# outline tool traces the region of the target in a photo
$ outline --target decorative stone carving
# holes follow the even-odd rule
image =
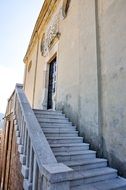
[[[41,50],[42,56],[46,56],[50,49],[54,43],[57,38],[58,40],[60,36],[59,27],[59,21],[67,16],[67,13],[69,8],[70,2],[72,0],[63,0],[63,4],[58,14],[56,15],[52,21],[52,23],[44,34],[43,34],[41,42]]]
[[[46,56],[47,52],[49,52],[49,51],[53,44],[56,39],[59,39],[60,36],[59,27],[60,14],[56,15],[56,16],[53,21],[52,24],[43,35],[41,43],[41,52],[43,56]]]

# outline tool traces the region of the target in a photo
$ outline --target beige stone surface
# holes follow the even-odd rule
[[[84,137],[86,141],[91,143],[94,148],[99,151],[99,156],[101,154],[109,159],[109,163],[120,170],[120,173],[126,176],[126,153],[125,149],[126,141],[126,129],[125,125],[126,121],[126,92],[125,88],[126,74],[126,66],[125,62],[126,58],[126,37],[125,33],[126,29],[126,0],[97,0],[99,1],[91,0],[71,0],[70,6],[68,12],[67,17],[63,19],[62,12],[62,0],[57,0],[54,6],[51,4],[51,12],[49,18],[44,19],[38,31],[38,37],[34,38],[32,45],[27,55],[26,67],[32,59],[32,66],[30,71],[26,72],[25,91],[31,105],[35,108],[39,108],[46,109],[48,88],[48,72],[50,59],[57,53],[57,79],[56,102],[57,108],[63,110],[75,125],[76,124],[80,131],[80,134]],[[56,41],[48,51],[47,51],[43,57],[40,50],[43,33],[47,33],[49,27],[53,25],[55,18],[59,13],[60,17],[58,25],[58,30],[61,35],[58,41]],[[39,42],[38,55],[37,54],[37,48],[38,38]],[[35,76],[35,69],[36,71],[36,79]]]
[[[78,1],[72,1],[71,4],[68,17],[61,23],[61,29],[62,33],[59,45],[59,56],[58,79],[57,100],[59,107],[62,106],[65,112],[80,129],[82,135],[85,135],[85,139],[97,143],[97,147],[99,145],[98,138],[99,133],[98,130],[98,98],[97,75],[97,68],[96,45],[96,37],[95,14],[95,6],[94,1],[85,1],[81,0],[79,4]]]
[[[126,92],[125,88],[126,78],[126,37],[125,33],[126,29],[126,21],[125,17],[126,13],[126,1],[122,0],[116,1],[117,0],[105,1],[101,0],[99,3],[99,17],[100,33],[101,55],[100,53],[101,59],[101,88],[102,102],[103,126],[103,149],[105,154],[109,159],[110,163],[115,167],[119,167],[120,171],[126,176],[126,153],[125,149],[126,145],[126,104]]]
[[[25,86],[24,86],[26,94],[31,105],[32,105],[33,101],[33,97],[34,81],[35,73],[36,61],[37,45],[38,44],[36,44],[33,49],[31,54],[29,56],[27,61],[28,63],[26,66],[26,74],[25,72],[26,77]],[[32,65],[30,70],[28,73],[28,65],[30,62],[31,61],[32,61]]]

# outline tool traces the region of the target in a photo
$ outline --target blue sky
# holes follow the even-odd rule
[[[5,112],[7,103],[7,100],[11,94],[14,89],[16,83],[23,83],[24,67],[23,59],[26,52],[31,35],[37,18],[43,3],[43,0],[1,0],[0,5],[0,112]]]

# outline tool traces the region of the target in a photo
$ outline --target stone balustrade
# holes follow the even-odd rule
[[[24,178],[23,187],[26,190],[61,190],[61,184],[62,186],[62,190],[69,190],[70,188],[70,182],[72,169],[61,163],[57,163],[57,161],[51,149],[41,128],[40,127],[38,122],[35,116],[33,111],[30,106],[22,88],[22,85],[17,84],[16,87],[15,91],[13,94],[11,103],[11,105],[13,101],[13,113],[14,125],[16,133],[17,142],[18,146],[18,150],[20,154],[20,161],[22,165],[22,169],[21,171]],[[11,107],[8,109],[12,111]]]

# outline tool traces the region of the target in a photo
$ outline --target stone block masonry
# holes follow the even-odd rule
[[[8,119],[6,123],[6,127],[4,133],[4,141],[2,159],[2,167],[1,184],[1,190],[8,190],[6,189],[13,190],[17,190],[17,188],[18,186],[18,190],[23,190],[23,178],[21,172],[21,166],[19,158],[18,146],[16,143],[16,136],[13,123],[12,114],[11,114]]]
[[[10,173],[8,183],[8,189],[13,190],[17,190],[17,186],[18,188],[18,190],[23,190],[23,186],[22,188],[23,182],[23,178],[21,174],[21,164],[19,158],[18,145],[16,143],[16,135],[14,130],[12,145],[12,149],[10,163]]]
[[[2,146],[3,132],[1,128],[0,130],[0,180],[1,182],[1,178],[2,166]]]

